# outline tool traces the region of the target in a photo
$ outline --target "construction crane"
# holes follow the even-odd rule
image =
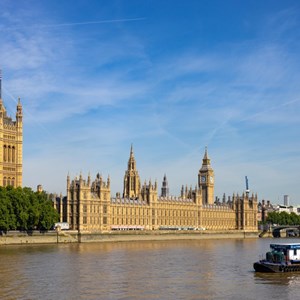
[[[245,176],[246,190],[246,194],[249,195],[250,191],[249,189],[248,180],[247,176]]]

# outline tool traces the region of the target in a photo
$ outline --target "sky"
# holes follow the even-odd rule
[[[291,204],[300,206],[300,1],[259,1],[209,0],[193,1],[157,0],[99,1],[35,0],[0,0],[0,68],[2,72],[2,97],[9,115],[15,118],[17,98],[21,98],[24,114],[23,171],[23,185],[35,189],[39,183],[49,193],[66,194],[66,180],[68,173],[72,180],[81,173],[85,179],[90,174],[93,180],[98,172],[105,178],[110,175],[112,197],[117,192],[123,192],[123,180],[132,143],[141,181],[157,180],[160,191],[163,175],[167,175],[171,195],[178,196],[182,185],[195,186],[206,146],[215,174],[215,196],[242,194],[245,189],[245,176],[249,177],[249,189],[261,199],[269,200],[273,203],[283,203],[283,195],[289,195]]]

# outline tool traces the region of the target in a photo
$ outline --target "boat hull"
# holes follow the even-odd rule
[[[300,264],[286,264],[276,263],[272,263],[261,261],[254,263],[254,265],[253,266],[256,272],[271,273],[276,273],[295,272],[300,272]]]

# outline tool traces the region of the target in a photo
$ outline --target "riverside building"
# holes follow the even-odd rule
[[[1,70],[0,73],[0,186],[5,186],[22,187],[22,169],[23,127],[23,121],[22,106],[19,98],[16,110],[16,119],[15,121],[10,117],[7,114],[5,107],[3,103],[1,89],[2,85]]]
[[[182,229],[193,230],[201,229],[216,230],[234,230],[257,231],[257,195],[250,196],[246,192],[242,196],[234,195],[227,200],[224,195],[223,201],[214,200],[214,174],[206,148],[201,167],[198,173],[198,182],[194,189],[182,186],[180,196],[169,196],[169,189],[166,174],[163,179],[161,191],[159,195],[157,182],[147,182],[141,183],[132,146],[131,147],[127,169],[124,177],[123,194],[117,193],[116,197],[111,197],[109,176],[105,181],[99,173],[92,182],[90,174],[87,179],[83,179],[82,175],[72,180],[67,175],[67,194],[64,203],[60,202],[61,220],[69,223],[71,229],[83,232],[103,232],[115,230],[157,230],[161,229],[168,230]]]

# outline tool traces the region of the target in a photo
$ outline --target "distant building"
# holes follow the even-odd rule
[[[262,202],[258,204],[258,215],[257,220],[262,222],[265,223],[267,219],[268,213],[275,211],[275,209],[271,203],[270,200],[267,200],[267,202],[264,200],[262,200]]]
[[[16,110],[16,120],[14,121],[11,117],[7,116],[7,112],[3,103],[1,90],[2,86],[2,78],[0,72],[0,186],[5,186],[22,187],[22,169],[23,127],[23,121],[22,106],[19,98]]]
[[[300,215],[300,207],[298,206],[290,206],[280,205],[276,205],[275,207],[275,211],[280,212],[278,213],[283,212],[292,213],[292,212],[296,214]]]
[[[169,190],[166,175],[162,184],[161,196],[158,196],[158,184],[150,181],[141,185],[132,146],[131,146],[127,169],[124,178],[123,197],[118,192],[115,198],[111,198],[110,183],[110,178],[104,181],[101,175],[97,174],[96,179],[92,181],[90,175],[85,180],[80,173],[79,178],[71,180],[69,174],[67,178],[67,197],[59,204],[61,212],[61,221],[68,222],[72,230],[95,232],[118,230],[143,229],[147,230],[170,229],[194,229],[205,228],[209,230],[240,230],[257,231],[257,196],[245,194],[228,197],[228,201],[214,202],[214,172],[211,166],[209,157],[206,149],[198,175],[198,183],[194,188],[182,187],[180,197],[169,196]]]
[[[280,212],[285,212],[289,214],[292,213],[296,213],[294,214],[300,215],[300,206],[289,206],[277,204],[275,205],[271,204],[269,200],[267,202],[264,200],[262,200],[262,202],[258,204],[258,212],[257,221],[260,222],[258,221],[266,222],[267,220],[268,213],[273,212],[282,213]]]
[[[289,196],[288,195],[284,195],[284,206],[289,206]]]

